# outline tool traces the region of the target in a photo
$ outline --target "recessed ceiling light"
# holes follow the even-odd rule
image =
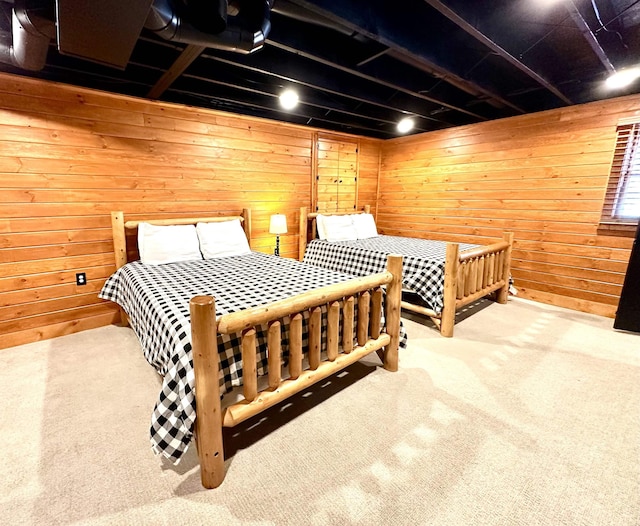
[[[625,87],[629,85],[639,78],[640,78],[640,67],[635,67],[633,68],[623,69],[613,74],[607,78],[606,83],[607,88],[612,89],[617,89]]]
[[[299,98],[297,93],[291,89],[287,89],[281,94],[279,98],[281,107],[288,110],[295,108],[299,102]]]
[[[411,118],[407,117],[399,121],[397,125],[397,130],[401,133],[405,133],[411,130],[414,126],[414,122]]]

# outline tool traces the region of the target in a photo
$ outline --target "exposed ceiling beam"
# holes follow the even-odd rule
[[[360,67],[366,64],[371,61],[376,59],[388,53],[389,52],[389,48],[385,48],[379,52],[372,55],[364,59],[357,63],[357,66]]]
[[[359,113],[346,109],[315,102],[312,100],[304,100],[299,102],[302,107],[306,106],[319,109],[328,113],[332,112],[375,122],[382,122],[393,126],[397,125],[397,121],[382,118],[378,116],[373,116],[367,113]],[[185,74],[184,78],[192,78],[204,82],[219,85],[249,93],[253,95],[259,95],[273,99],[275,103],[278,95],[273,93],[244,86],[240,86],[215,79],[189,74]],[[208,97],[212,99],[217,98],[215,94]],[[309,118],[316,118],[312,115],[305,115]],[[301,116],[306,114],[298,112],[297,114]],[[277,108],[277,104],[273,105]]]
[[[268,69],[269,70],[230,60],[210,54],[203,54],[201,57],[244,69],[270,77],[279,79],[288,83],[296,84],[307,87],[336,96],[352,100],[388,110],[396,111],[400,114],[408,112],[405,108],[397,107],[370,94],[357,95],[354,89],[348,92],[333,88],[327,85],[328,80],[325,76],[319,75],[314,77],[309,74],[305,75],[305,79],[294,78],[278,72],[278,66],[274,65]],[[411,111],[415,116],[449,126],[453,125],[445,120],[435,118],[418,111]],[[314,82],[309,81],[315,78]]]
[[[487,120],[487,118],[463,108],[406,88],[396,83],[390,82],[335,63],[304,51],[276,41],[268,39],[269,44],[284,50],[314,61],[323,64],[368,81],[373,82],[417,98],[467,115],[482,121]]]
[[[608,26],[618,19],[623,16],[640,2],[640,0],[636,0],[630,4],[625,7],[612,18],[605,23],[599,28],[594,32],[597,33],[603,30],[605,31],[609,31]]]
[[[574,103],[552,84],[519,60],[480,31],[439,0],[423,0],[429,5],[474,38],[480,42],[509,63],[527,75],[555,95],[564,102],[569,105]]]
[[[337,86],[329,86],[330,77],[319,72],[304,75],[304,80],[283,73],[288,70],[284,61],[274,63],[268,68],[251,64],[252,55],[243,55],[225,54],[231,58],[226,58],[216,55],[213,49],[209,53],[205,52],[200,55],[203,59],[212,60],[224,64],[289,83],[305,86],[318,91],[342,98],[347,99],[403,114],[409,113],[423,119],[448,127],[454,124],[440,117],[434,117],[428,112],[423,112],[413,109],[409,110],[399,105],[394,105],[387,100],[383,100],[369,93],[364,92],[359,96],[354,89],[345,90]],[[142,36],[141,39],[151,44],[175,48],[175,44],[170,44],[166,42]],[[302,52],[290,49],[285,45],[281,45],[269,39],[267,44],[277,48],[303,56]],[[420,94],[406,89],[408,94],[423,99],[428,99]],[[398,91],[404,88],[392,84],[385,86]],[[340,66],[327,61],[322,62],[330,67],[340,68]],[[470,114],[473,119],[486,120],[486,117]],[[346,73],[353,74],[353,70],[347,69]],[[314,59],[315,57],[305,55],[306,58]],[[333,108],[337,111],[342,111],[342,108]],[[361,116],[367,118],[366,111]],[[187,48],[182,53],[187,54]],[[358,76],[363,76],[361,73],[357,72]],[[443,106],[438,100],[438,106]],[[256,64],[263,64],[258,60]]]
[[[272,13],[276,13],[299,21],[327,28],[341,33],[348,36],[353,35],[353,30],[329,18],[327,18],[317,13],[313,13],[297,4],[295,1],[285,0],[276,0],[271,10]]]
[[[294,3],[350,28],[359,33],[390,48],[395,57],[404,56],[409,64],[421,64],[421,70],[456,87],[475,97],[483,99],[497,107],[509,107],[522,114],[526,111],[494,91],[475,82],[465,78],[463,74],[456,72],[451,65],[437,63],[436,59],[428,55],[422,44],[423,35],[409,31],[405,20],[403,20],[401,7],[392,2],[368,2],[365,10],[361,4],[353,1],[317,0],[290,0]]]
[[[195,92],[180,88],[170,88],[169,93],[186,94],[200,99],[204,98],[245,107],[259,109],[274,115],[285,111],[278,109],[277,104],[260,104],[259,100],[271,100],[275,101],[276,97],[270,93],[209,78],[189,74],[183,77],[196,80],[202,82],[245,92],[251,95],[251,100],[244,100],[235,96],[232,98],[218,94],[206,97],[200,92]],[[392,127],[397,123],[368,116],[308,102],[304,102],[295,110],[286,111],[287,114],[302,118],[308,121],[324,122],[336,125],[372,132],[390,137],[397,136],[394,133],[353,121],[346,123],[344,119],[339,120],[329,119],[330,114],[340,114],[375,122],[384,122]],[[301,111],[304,107],[322,110],[324,114]]]
[[[495,114],[495,110],[486,106],[475,109],[469,107],[476,102],[467,92],[456,89],[449,89],[437,94],[430,92],[434,85],[438,85],[440,81],[418,67],[406,67],[404,61],[394,58],[394,50],[356,32],[351,36],[337,35],[323,28],[310,27],[308,31],[301,30],[300,25],[293,25],[286,17],[280,16],[272,20],[273,28],[268,38],[267,43],[291,54],[290,58],[285,59],[287,63],[304,65],[310,61],[338,70],[346,75],[396,91],[404,98],[410,97],[421,100],[407,101],[412,110],[417,104],[424,106],[420,101],[425,101],[435,106],[434,110],[441,111],[443,108],[451,113],[465,114],[477,120],[485,120]],[[293,65],[288,69],[293,72],[299,69],[297,65]],[[302,70],[291,75],[304,75]],[[463,115],[456,115],[453,119],[458,119]],[[333,73],[326,72],[333,78]]]
[[[147,94],[147,97],[153,99],[159,99],[164,91],[169,88],[174,81],[193,63],[207,47],[194,45],[188,45],[166,72],[161,77]]]
[[[588,43],[608,73],[615,73],[615,68],[609,59],[607,54],[600,44],[595,35],[572,0],[570,0],[566,3],[566,7],[573,20]]]

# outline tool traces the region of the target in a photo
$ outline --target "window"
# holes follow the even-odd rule
[[[618,135],[601,217],[600,226],[604,230],[634,233],[640,216],[640,123],[618,125]]]

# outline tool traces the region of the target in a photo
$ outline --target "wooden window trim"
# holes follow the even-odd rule
[[[631,180],[635,186],[640,184],[640,123],[637,119],[635,122],[619,122],[617,129],[617,138],[602,210],[601,218],[598,227],[598,233],[630,237],[634,237],[640,215],[622,217],[618,214],[618,210],[621,205],[621,199],[640,201],[640,193],[625,194],[625,187],[628,188]]]

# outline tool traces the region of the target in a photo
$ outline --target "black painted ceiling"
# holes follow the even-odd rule
[[[58,40],[71,36],[74,27],[86,27],[86,20],[75,19],[73,0],[67,0],[64,27],[58,18],[58,35],[50,41],[45,67],[33,72],[0,61],[0,70],[107,91],[233,112],[384,139],[399,136],[395,125],[402,116],[414,116],[415,133],[494,119],[640,92],[640,81],[617,91],[606,90],[602,83],[609,73],[640,64],[640,0],[308,0],[275,0],[268,13],[271,26],[263,48],[247,54],[165,39],[149,29],[130,23],[125,31],[135,31],[132,51],[123,68],[108,66],[59,52]],[[103,2],[113,11],[106,24],[117,34],[132,12],[133,0]],[[292,112],[280,109],[277,97],[286,86],[297,89],[301,103]],[[13,1],[0,0],[0,29],[10,36]],[[54,19],[63,12],[65,0],[40,0],[36,2]],[[257,4],[270,6],[270,0],[236,0],[235,5]],[[136,0],[144,14],[153,0]],[[188,0],[165,0],[184,8]],[[202,26],[200,19],[190,22]]]

